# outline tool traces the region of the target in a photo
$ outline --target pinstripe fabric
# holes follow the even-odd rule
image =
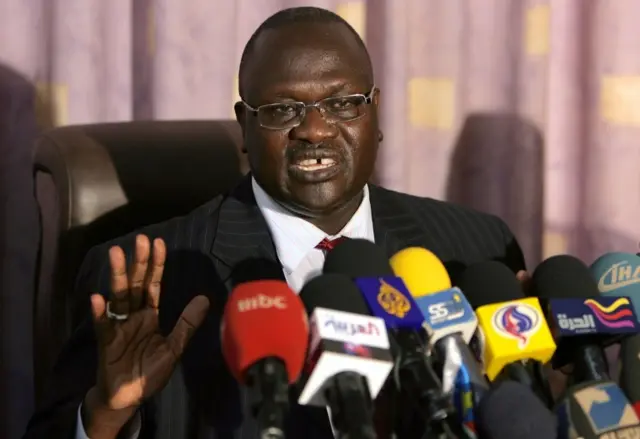
[[[77,293],[86,301],[88,292],[97,291],[107,295],[109,288],[109,270],[106,255],[110,245],[121,245],[129,257],[132,253],[135,234],[145,232],[150,238],[161,237],[165,239],[168,250],[160,308],[160,328],[166,334],[173,327],[186,303],[197,294],[207,294],[212,304],[210,315],[191,341],[178,368],[165,388],[144,405],[142,438],[248,439],[256,437],[256,427],[250,416],[246,396],[227,372],[220,355],[219,328],[223,306],[239,266],[248,258],[263,258],[277,263],[277,256],[265,221],[256,207],[248,177],[227,198],[219,197],[186,216],[155,225],[93,249],[88,255],[78,277]],[[407,246],[421,246],[431,249],[454,272],[471,263],[489,259],[503,260],[515,271],[523,268],[522,254],[506,225],[497,218],[443,202],[397,193],[371,185],[370,193],[376,241],[390,255]],[[78,319],[79,327],[65,348],[56,367],[48,401],[32,420],[27,438],[73,437],[76,409],[87,390],[94,384],[96,365],[95,341],[85,304],[85,314]],[[311,439],[332,438],[324,410],[292,407],[288,437]]]

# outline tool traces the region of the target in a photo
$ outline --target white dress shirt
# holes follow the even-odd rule
[[[299,292],[305,283],[311,278],[320,274],[324,263],[324,251],[315,248],[324,238],[333,239],[340,237],[357,238],[366,239],[374,242],[374,232],[368,186],[364,187],[364,196],[361,204],[352,218],[338,234],[331,237],[312,224],[290,212],[277,203],[260,187],[252,177],[252,186],[257,205],[265,219],[271,234],[279,261],[282,265],[286,281],[294,291]],[[130,439],[137,439],[141,428],[141,420],[138,412],[129,425],[129,433],[126,437]],[[81,405],[78,410],[77,418],[76,439],[89,439],[81,422]]]

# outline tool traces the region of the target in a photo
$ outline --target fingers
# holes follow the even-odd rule
[[[106,313],[106,303],[102,295],[98,294],[92,294],[90,298],[91,304],[91,308],[93,320],[96,323],[101,323],[107,320]]]
[[[137,235],[135,243],[134,261],[131,265],[129,275],[130,303],[130,311],[133,312],[139,310],[143,302],[144,294],[143,290],[145,285],[145,279],[148,269],[150,253],[150,245],[148,237],[144,235]]]
[[[198,327],[203,323],[207,315],[209,307],[209,300],[204,296],[197,296],[186,306],[174,328],[167,338],[167,342],[174,355],[178,358],[182,355],[186,346]]]
[[[525,294],[529,294],[529,291],[531,287],[531,277],[527,271],[521,270],[516,275],[516,279],[521,283],[522,287],[523,290]]]
[[[160,288],[166,257],[166,247],[162,239],[155,239],[153,243],[153,252],[151,252],[150,243],[148,237],[144,235],[137,235],[135,243],[134,259],[127,274],[127,263],[124,251],[118,246],[112,247],[109,251],[109,255],[111,270],[111,311],[120,314],[128,314],[139,310],[145,303],[145,290],[147,291],[146,304],[151,307],[157,309],[159,305]],[[149,260],[151,256],[151,264]]]
[[[145,281],[145,288],[147,292],[147,306],[155,309],[159,309],[161,282],[164,270],[166,258],[166,245],[162,239],[155,239],[153,243],[153,248],[152,261],[151,265],[147,271]]]
[[[116,313],[121,314],[129,314],[129,282],[126,268],[126,258],[123,250],[119,246],[110,247],[109,254],[109,258],[111,269],[111,296],[109,299],[111,302],[111,310]]]
[[[109,320],[106,314],[106,302],[104,298],[101,294],[92,294],[90,298],[90,303],[92,316],[97,340],[98,340],[99,345],[109,339],[110,335],[109,330]]]

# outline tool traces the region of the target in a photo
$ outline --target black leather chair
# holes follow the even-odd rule
[[[236,184],[246,170],[240,150],[241,134],[236,121],[138,121],[134,122],[62,127],[47,132],[36,141],[34,171],[37,198],[42,225],[39,249],[36,297],[34,301],[34,355],[37,402],[63,343],[67,340],[74,325],[72,316],[77,300],[73,295],[75,277],[86,252],[93,246],[141,227],[184,214]]]

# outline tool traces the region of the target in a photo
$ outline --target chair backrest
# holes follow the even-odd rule
[[[37,400],[41,395],[43,383],[76,322],[72,321],[73,308],[78,300],[72,296],[75,278],[86,252],[93,246],[147,225],[185,214],[236,184],[246,170],[246,164],[240,151],[241,133],[235,121],[137,121],[131,122],[61,127],[47,132],[36,141],[34,170],[36,183],[36,194],[42,222],[42,231],[38,260],[39,266],[34,310],[34,354]]]

